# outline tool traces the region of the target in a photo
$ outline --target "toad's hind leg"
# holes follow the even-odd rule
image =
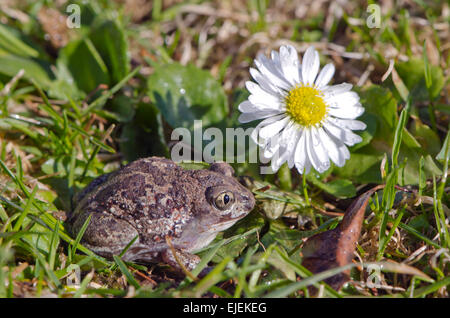
[[[129,243],[138,235],[138,231],[129,223],[116,217],[106,214],[95,212],[93,212],[88,226],[82,238],[82,244],[94,252],[100,255],[108,258],[112,258],[112,256],[120,254]],[[71,229],[72,234],[76,236],[80,230],[90,213],[85,213],[86,217],[80,217],[75,220]],[[133,246],[139,244],[139,237],[133,244]]]

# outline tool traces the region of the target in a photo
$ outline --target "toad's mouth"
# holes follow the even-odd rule
[[[220,221],[214,224],[209,225],[206,230],[206,232],[212,233],[217,232],[219,232],[227,229],[233,225],[235,223],[247,215],[247,213],[243,212],[239,214],[237,214],[239,215],[232,213],[225,215],[223,215]]]

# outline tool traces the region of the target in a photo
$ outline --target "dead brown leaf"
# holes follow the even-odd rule
[[[303,259],[302,265],[314,273],[318,273],[333,268],[347,265],[352,261],[356,244],[360,235],[365,210],[369,200],[373,193],[385,185],[381,185],[375,187],[358,197],[347,210],[341,223],[334,229],[320,233],[309,238],[305,243],[302,249]],[[349,276],[350,270],[346,270],[325,280],[325,282],[335,289],[338,290],[343,284],[349,280]]]

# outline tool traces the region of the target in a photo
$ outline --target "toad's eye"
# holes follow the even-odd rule
[[[234,196],[232,192],[223,192],[217,196],[214,202],[216,207],[221,210],[224,210],[228,208],[233,204],[234,200]]]

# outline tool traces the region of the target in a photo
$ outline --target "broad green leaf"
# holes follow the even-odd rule
[[[49,88],[47,92],[50,97],[65,100],[70,97],[73,100],[83,100],[87,94],[77,87],[73,74],[70,71],[64,59],[58,59],[56,63],[56,80],[53,81]]]
[[[130,97],[123,95],[119,95],[114,97],[107,106],[107,111],[113,113],[114,119],[120,122],[126,123],[130,122],[133,118],[135,114],[134,105],[134,101]]]
[[[128,47],[123,29],[116,21],[106,20],[108,21],[95,22],[89,37],[107,67],[109,71],[110,77],[112,84],[117,83],[129,73],[130,69],[129,62],[129,58],[127,53]]]
[[[301,231],[290,229],[283,221],[279,220],[271,220],[269,230],[261,239],[261,241],[264,246],[268,246],[276,242],[282,246],[287,250],[292,250],[297,247],[302,243],[302,239],[306,237],[306,233]],[[297,257],[297,261],[300,261],[300,255],[294,255]]]
[[[445,139],[443,145],[440,151],[436,157],[436,159],[443,162],[446,160],[446,156],[450,156],[450,131],[448,131]]]
[[[372,182],[377,183],[381,182],[380,165],[385,152],[391,157],[393,149],[395,132],[398,120],[397,107],[397,101],[388,89],[374,85],[365,90],[360,92],[361,102],[366,111],[364,115],[359,119],[365,122],[372,131],[373,121],[376,120],[376,129],[368,145],[356,149],[352,148],[352,152],[350,158],[342,168],[335,168],[334,170],[339,176],[356,182],[365,183]],[[400,171],[398,178],[399,184],[417,184],[419,177],[419,161],[422,155],[425,159],[424,172],[429,179],[433,174],[438,175],[442,173],[429,154],[408,130],[405,127],[402,132],[402,142],[399,149],[398,158],[398,163],[402,164],[406,158],[406,165],[404,170]],[[420,127],[420,131],[417,135],[429,136],[431,134],[425,127]],[[427,143],[434,143],[433,139],[429,139]]]
[[[412,148],[402,145],[399,156],[399,161],[401,164],[406,158],[407,162],[403,175],[401,170],[399,176],[399,185],[414,184],[418,184],[419,178],[419,170],[420,172],[419,164],[421,156],[425,158],[424,167],[425,175],[427,179],[431,178],[433,175],[440,175],[443,173],[440,169],[436,164],[432,157],[428,154],[421,148]]]
[[[432,100],[436,99],[440,92],[444,86],[445,82],[442,68],[432,65],[428,65],[429,69],[427,73],[431,81],[429,89],[427,90],[425,75],[425,64],[423,59],[412,58],[409,61],[396,64],[396,70],[411,93],[412,99],[415,102],[429,100],[428,91]]]
[[[309,174],[307,180],[309,181],[319,188],[331,194],[336,197],[341,198],[350,198],[356,196],[356,188],[350,180],[343,179],[339,179],[333,180],[329,182],[322,182],[318,179]]]
[[[34,81],[40,86],[45,89],[49,87],[54,76],[50,68],[50,64],[47,62],[42,60],[22,57],[9,54],[2,54],[0,51],[0,73],[11,77],[15,76],[22,68],[25,71],[24,78],[30,81]]]
[[[363,183],[381,183],[380,165],[384,152],[375,149],[373,145],[369,145],[362,148],[356,152],[352,153],[349,160],[345,164],[343,168],[335,167],[333,171],[341,177],[352,180],[356,182]]]
[[[80,89],[86,93],[92,92],[101,84],[110,84],[110,78],[107,67],[90,39],[84,39],[69,43],[66,47],[61,50],[58,61],[66,66],[71,74],[75,85]]]
[[[301,213],[308,205],[304,198],[298,194],[291,191],[284,191],[269,183],[264,182],[260,182],[256,180],[247,180],[247,187],[253,190],[256,198],[259,203],[259,210],[268,218],[273,220],[277,219],[286,214],[295,213],[299,213],[306,217],[306,213]],[[257,191],[262,188],[267,188],[263,191]]]
[[[38,50],[24,42],[21,38],[23,36],[19,31],[12,28],[6,25],[0,23],[0,48],[14,55],[25,57],[32,57],[37,58],[40,54]]]
[[[412,217],[410,221],[409,219],[408,225],[414,229],[419,232],[423,232],[429,229],[430,224],[429,223],[425,214],[420,214],[420,215]]]
[[[41,169],[45,174],[50,175],[56,174],[59,178],[67,177],[70,172],[70,156],[65,156],[63,157],[59,157],[57,158],[51,157],[47,160],[41,165]],[[84,168],[85,162],[81,160],[75,160],[75,166],[74,173],[77,177],[82,174]],[[90,171],[89,176],[94,176],[95,172]]]
[[[223,89],[219,83],[213,78],[209,72],[199,69],[192,65],[183,66],[175,62],[174,64],[162,65],[157,66],[154,73],[149,77],[148,82],[149,94],[165,119],[172,128],[183,127],[193,130],[194,120],[202,120],[203,128],[213,124],[221,122],[227,114],[227,100]]]
[[[274,250],[270,255],[267,260],[267,262],[282,272],[284,276],[288,279],[292,281],[296,281],[296,275],[294,270],[291,265],[284,260],[280,255],[280,253],[283,253],[285,257],[288,257],[287,253],[283,250],[278,251]]]
[[[120,138],[120,142],[119,147],[126,160],[131,161],[139,158],[153,155],[167,157],[169,153],[167,146],[164,139],[164,134],[162,128],[162,121],[160,112],[155,106],[145,103],[137,104],[136,115],[132,121],[123,126],[122,132]]]
[[[397,101],[389,90],[378,86],[374,85],[365,90],[360,93],[361,101],[362,104],[365,109],[365,113],[372,115],[373,116],[366,116],[368,115],[361,116],[360,120],[363,120],[368,126],[372,124],[369,122],[375,118],[377,123],[376,133],[374,137],[385,140],[388,142],[393,142],[393,133],[394,133],[398,118],[397,111]]]
[[[257,235],[261,235],[260,234],[265,223],[265,219],[259,214],[254,212],[249,215],[224,232],[219,234],[216,238],[211,244],[213,244],[237,235],[243,234],[252,230],[256,229],[258,233],[254,233],[243,238],[231,241],[231,242],[220,247],[212,259],[212,262],[218,263],[228,256],[234,258],[238,257],[247,246],[257,243]],[[200,256],[208,252],[207,251],[203,251],[199,253]]]
[[[432,156],[436,156],[439,152],[441,148],[441,142],[439,137],[430,127],[426,125],[421,123],[420,121],[416,120],[411,128],[411,132],[415,137],[418,142],[419,142],[421,147],[425,150]]]
[[[353,152],[369,144],[372,140],[377,131],[377,119],[375,115],[366,112],[362,116],[357,119],[361,121],[362,121],[366,124],[367,128],[362,131],[355,131],[355,134],[356,133],[362,137],[362,142],[358,143],[350,148],[350,151]]]

